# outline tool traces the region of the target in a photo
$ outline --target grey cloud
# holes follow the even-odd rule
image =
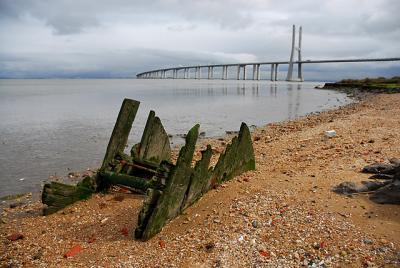
[[[355,0],[334,0],[330,1],[302,0],[297,1],[247,0],[216,1],[162,0],[147,1],[137,0],[82,0],[78,1],[64,0],[0,0],[0,34],[8,37],[0,45],[0,76],[47,76],[131,76],[135,73],[155,68],[183,65],[257,60],[264,61],[289,59],[291,24],[303,25],[303,52],[306,59],[362,57],[392,57],[399,56],[398,47],[400,40],[400,24],[397,13],[400,8],[400,0],[365,1]],[[383,66],[380,70],[390,70]]]

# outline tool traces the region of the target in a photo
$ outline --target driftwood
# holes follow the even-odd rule
[[[186,137],[186,144],[180,151],[177,162],[169,174],[165,188],[158,191],[151,190],[146,193],[146,200],[138,218],[138,226],[135,231],[135,238],[143,240],[147,240],[160,231],[166,223],[180,214],[188,207],[194,203],[205,193],[212,187],[236,176],[246,171],[255,169],[255,159],[249,129],[243,122],[239,132],[239,136],[234,138],[220,157],[214,169],[209,168],[212,151],[210,145],[202,154],[202,159],[197,162],[192,169],[191,164],[197,138],[199,134],[199,125],[194,126],[189,132]]]
[[[57,182],[52,182],[44,185],[42,196],[42,202],[48,206],[43,210],[44,215],[51,214],[77,201],[88,198],[95,192],[96,188],[95,182],[92,177],[86,177],[80,182],[75,186],[64,184]]]
[[[129,155],[124,152],[131,127],[139,106],[139,102],[132,100],[125,99],[122,105],[108,145],[102,165],[95,177],[88,177],[75,186],[52,182],[44,186],[42,196],[42,202],[48,206],[44,211],[46,215],[57,211],[79,200],[86,199],[96,192],[105,191],[112,185],[122,185],[146,194],[143,206],[139,214],[135,237],[142,240],[147,240],[160,231],[164,225],[194,203],[211,188],[228,180],[246,171],[255,169],[255,159],[250,132],[246,124],[242,123],[238,134],[227,147],[223,154],[221,154],[215,168],[209,167],[212,154],[212,150],[210,145],[202,152],[202,158],[192,167],[193,157],[200,126],[196,125],[185,135],[186,143],[181,149],[175,165],[171,163],[171,150],[168,136],[159,118],[155,115],[155,111],[150,111],[142,137],[140,142],[132,147]]]
[[[356,193],[370,193],[370,200],[382,204],[400,204],[400,159],[390,159],[388,163],[375,163],[364,167],[361,172],[375,174],[368,178],[375,181],[362,181],[360,186],[352,182],[344,182],[334,187],[333,191],[340,194],[350,195]]]

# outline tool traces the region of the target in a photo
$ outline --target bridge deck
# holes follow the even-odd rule
[[[144,74],[162,71],[180,70],[185,69],[199,68],[214,67],[235,66],[258,65],[289,64],[289,61],[271,61],[269,62],[257,62],[237,63],[221,64],[201,65],[183,66],[168,68],[162,68],[144,72],[137,74],[139,76]],[[371,62],[400,61],[400,57],[396,57],[392,58],[371,58],[349,59],[345,59],[323,60],[312,60],[294,61],[293,64],[303,64],[334,63],[342,63]]]

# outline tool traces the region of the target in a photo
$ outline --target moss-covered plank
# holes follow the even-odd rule
[[[196,164],[193,172],[191,176],[188,190],[184,201],[182,205],[182,210],[184,210],[196,202],[202,195],[202,194],[206,192],[209,187],[210,177],[212,173],[212,169],[209,168],[209,166],[212,154],[212,148],[208,144],[206,150],[202,151],[202,158]]]
[[[106,152],[102,165],[102,169],[106,168],[109,164],[119,152],[123,152],[127,143],[128,137],[134,120],[138,109],[140,104],[138,101],[129,99],[124,99],[118,115],[118,117],[108,144]]]
[[[111,136],[108,144],[104,159],[102,165],[100,169],[101,171],[113,169],[110,166],[110,165],[118,154],[123,154],[123,152],[127,143],[129,134],[138,109],[140,104],[137,100],[125,99],[122,104]],[[97,181],[98,191],[102,191],[106,190],[110,186],[101,178],[103,177],[98,175],[96,178]]]
[[[152,187],[154,182],[150,179],[146,178],[141,178],[141,177],[123,174],[119,174],[115,172],[109,171],[102,171],[99,175],[101,176],[103,180],[105,180],[107,184],[112,185],[122,185],[134,188],[140,190],[144,192],[149,188]]]
[[[142,137],[141,141],[139,145],[135,145],[132,149],[132,156],[136,157],[140,159],[158,164],[162,161],[171,161],[171,150],[168,136],[162,124],[160,119],[156,116],[154,111],[150,111],[146,124]]]
[[[44,210],[44,215],[48,215],[53,213],[64,208],[69,205],[74,203],[80,200],[89,198],[95,191],[95,187],[96,188],[94,179],[91,177],[86,177],[86,178],[76,185],[77,186],[64,184],[57,182],[53,182],[45,184],[43,189],[42,196],[42,203],[48,205]]]
[[[238,175],[246,171],[253,170],[255,169],[255,159],[253,147],[250,132],[246,124],[242,122],[240,129],[238,137],[234,137],[231,143],[227,147],[224,153],[220,155],[220,157],[214,169],[213,173],[211,177],[211,181],[210,185],[219,184],[225,181],[229,180]]]
[[[145,227],[137,231],[137,238],[144,240],[147,240],[160,231],[167,222],[181,213],[181,207],[190,182],[190,177],[193,171],[191,164],[195,148],[195,146],[199,133],[199,125],[195,125],[188,133],[185,145],[180,150],[176,165],[171,170],[167,179],[166,184],[153,209]]]

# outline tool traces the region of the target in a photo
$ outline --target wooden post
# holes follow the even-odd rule
[[[108,170],[109,164],[115,157],[119,153],[123,153],[124,150],[127,143],[129,134],[138,109],[141,102],[129,99],[124,99],[120,111],[107,147],[106,153],[101,167],[100,172]],[[101,191],[107,188],[109,184],[103,177],[98,175],[96,179],[97,186],[97,190]]]

